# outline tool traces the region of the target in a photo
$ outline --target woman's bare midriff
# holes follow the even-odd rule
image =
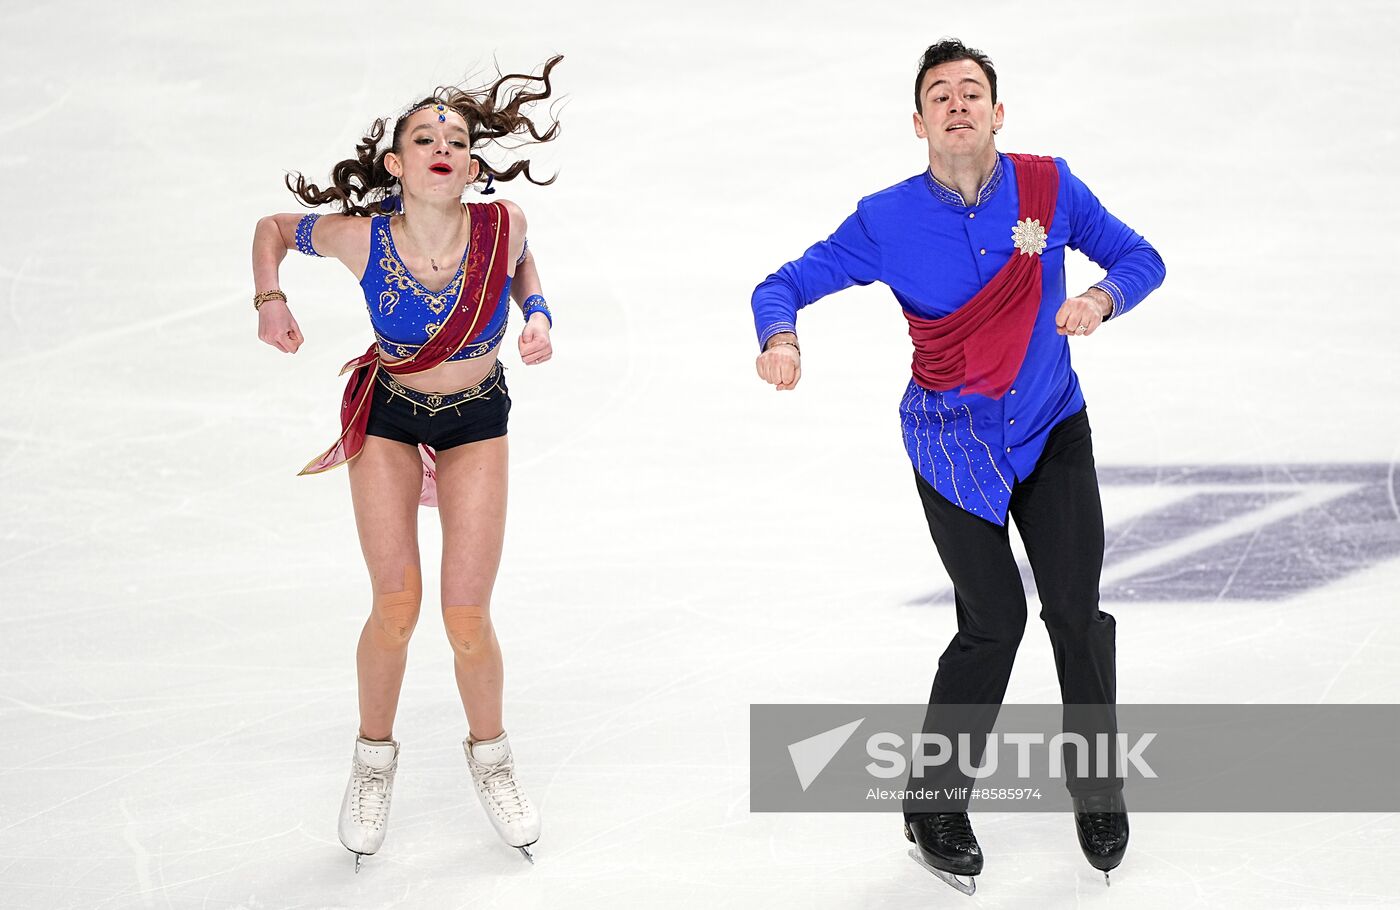
[[[419,372],[395,375],[394,379],[402,385],[416,390],[431,393],[449,393],[473,387],[486,378],[497,360],[497,350],[487,354],[465,360],[444,362],[436,367]]]

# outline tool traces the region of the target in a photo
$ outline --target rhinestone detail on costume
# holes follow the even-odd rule
[[[316,251],[312,243],[311,236],[316,221],[322,216],[318,213],[312,213],[304,216],[299,220],[295,232],[295,240],[298,251],[306,255],[321,258],[321,254]]]
[[[440,291],[433,293],[416,280],[404,265],[392,243],[392,238],[386,226],[379,233],[378,242],[380,250],[379,266],[384,272],[386,285],[394,285],[380,294],[379,310],[382,315],[391,315],[400,299],[399,292],[406,291],[422,301],[425,307],[434,315],[442,315],[459,295],[465,272],[466,253],[452,281]]]
[[[399,257],[389,225],[391,218],[376,215],[371,232],[372,250],[361,284],[379,347],[384,356],[403,359],[414,355],[439,332],[466,281],[471,250],[467,248],[451,282],[437,292],[421,284]],[[508,276],[500,300],[479,330],[482,337],[474,337],[448,359],[457,361],[488,354],[499,345],[508,329],[510,278]]]
[[[1047,246],[1047,232],[1037,219],[1024,219],[1017,222],[1012,231],[1013,242],[1016,249],[1029,255],[1040,255]]]

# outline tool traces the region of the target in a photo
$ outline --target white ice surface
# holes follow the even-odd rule
[[[1000,148],[1062,155],[1110,207],[1163,251],[1169,280],[1138,312],[1073,346],[1103,464],[1397,461],[1400,335],[1395,314],[1400,6],[1388,2],[970,3],[761,3],[285,4],[3,4],[0,111],[6,214],[0,225],[0,573],[0,906],[21,908],[544,907],[1247,907],[1400,906],[1397,815],[1134,815],[1131,852],[1109,891],[1081,857],[1067,816],[978,815],[988,865],[975,900],[960,897],[909,862],[896,818],[882,815],[761,815],[748,812],[749,703],[921,701],[954,623],[950,605],[914,605],[945,583],[918,509],[894,411],[909,367],[904,321],[883,288],[856,289],[803,312],[804,380],[796,393],[775,395],[754,379],[749,290],[836,225],[859,197],[919,171],[924,153],[909,124],[912,72],[923,45],[953,34],[993,54],[1008,115]],[[469,790],[450,652],[429,606],[415,638],[396,732],[404,751],[387,845],[357,877],[334,833],[355,726],[354,643],[369,601],[343,474],[297,479],[294,472],[334,434],[339,364],[365,347],[369,329],[353,278],[335,263],[289,257],[281,278],[309,342],[291,359],[256,341],[247,248],[258,216],[296,207],[280,183],[284,169],[322,178],[372,120],[491,61],[527,68],[559,50],[564,137],[535,155],[558,185],[502,189],[530,213],[531,239],[558,322],[553,363],[525,369],[506,343],[513,399],[511,517],[493,611],[507,660],[507,718],[523,777],[546,817],[533,869],[497,841]],[[1390,560],[1288,600],[1115,604],[1123,702],[1400,702],[1399,562]],[[1044,629],[1031,623],[1007,700],[1050,702],[1058,696]],[[423,565],[438,561],[434,512],[423,512]],[[1130,494],[1106,492],[1110,524]],[[1099,275],[1076,259],[1073,289]]]

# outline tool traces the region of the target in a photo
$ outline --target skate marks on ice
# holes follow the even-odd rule
[[[1105,560],[1101,590],[1104,601],[1276,601],[1321,587],[1400,555],[1400,508],[1397,504],[1395,466],[1383,463],[1338,464],[1225,466],[1187,465],[1099,467],[1098,476],[1103,488],[1135,488],[1171,496],[1166,502],[1124,519],[1106,511]],[[945,588],[915,604],[952,603],[952,589]],[[1030,567],[1022,562],[1021,573],[1028,595],[1036,590]]]

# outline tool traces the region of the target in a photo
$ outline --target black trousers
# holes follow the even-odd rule
[[[1024,542],[1042,605],[1040,616],[1049,630],[1064,708],[1064,731],[1081,734],[1092,747],[1098,732],[1116,736],[1115,620],[1099,609],[1099,586],[1104,554],[1104,527],[1087,411],[1081,411],[1055,426],[1034,471],[1014,488],[1009,505],[1010,516]],[[986,737],[994,725],[1027,620],[1027,602],[1007,528],[979,518],[949,502],[916,472],[916,481],[932,538],[953,584],[958,631],[938,661],[924,732],[944,734],[955,745],[958,733],[971,734],[971,767],[980,766]],[[1077,796],[1121,790],[1122,782],[1116,774],[1116,749],[1106,778],[1092,777],[1096,764],[1090,760],[1090,777],[1077,776],[1077,754],[1071,746],[1065,757],[1068,788]],[[911,787],[964,788],[972,781],[951,762],[910,781]],[[904,803],[907,816],[926,811],[957,811],[967,804],[955,797],[934,807]],[[940,705],[982,707],[939,710]]]

